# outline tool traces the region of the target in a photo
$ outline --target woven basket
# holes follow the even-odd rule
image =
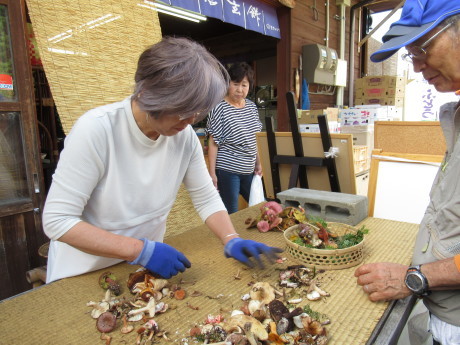
[[[355,266],[362,262],[363,258],[364,239],[358,244],[348,248],[340,249],[318,249],[301,246],[291,241],[290,238],[298,234],[298,224],[289,228],[283,233],[287,244],[287,252],[295,258],[307,266],[314,267],[317,269],[341,269]],[[358,229],[346,224],[329,222],[328,227],[331,232],[340,236],[350,233],[356,233]]]

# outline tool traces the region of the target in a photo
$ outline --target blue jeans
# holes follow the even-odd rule
[[[227,210],[229,214],[234,213],[238,211],[238,200],[240,193],[247,202],[249,197],[253,174],[238,174],[225,171],[220,169],[216,169],[216,173],[219,193]]]

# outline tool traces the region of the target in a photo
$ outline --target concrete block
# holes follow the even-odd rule
[[[368,213],[368,200],[366,196],[333,192],[299,188],[293,188],[279,193],[278,192],[277,197],[284,207],[293,206],[300,206],[305,209],[307,216],[315,216],[320,217],[326,221],[333,222],[338,222],[348,224],[354,226],[367,217]]]

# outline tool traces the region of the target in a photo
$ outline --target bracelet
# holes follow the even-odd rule
[[[454,258],[454,262],[456,266],[458,271],[460,272],[460,254],[456,255]]]
[[[225,239],[232,236],[238,236],[239,238],[239,234],[237,233],[230,233],[232,234],[228,234],[223,237],[223,239]]]

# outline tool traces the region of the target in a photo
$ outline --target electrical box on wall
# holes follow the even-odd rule
[[[342,4],[347,6],[351,6],[351,0],[336,0],[336,5],[339,6],[337,5],[342,5]]]
[[[303,76],[308,83],[313,83],[331,85],[335,85],[335,78],[338,62],[338,58],[336,50],[330,48],[319,44],[311,44],[302,46],[302,60]]]

